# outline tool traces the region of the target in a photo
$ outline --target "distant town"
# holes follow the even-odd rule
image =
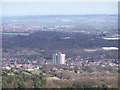
[[[2,59],[2,67],[3,69],[7,69],[9,70],[13,68],[26,70],[30,71],[29,70],[31,71],[35,69],[39,69],[42,65],[48,65],[50,64],[54,66],[53,68],[57,65],[62,65],[70,67],[73,66],[73,67],[76,66],[82,67],[87,66],[92,66],[90,67],[94,66],[107,67],[107,66],[114,67],[118,67],[119,65],[119,61],[114,59],[107,59],[96,61],[92,61],[94,60],[89,61],[90,58],[87,59],[89,60],[84,60],[80,58],[80,56],[76,58],[76,59],[75,61],[71,61],[70,58],[66,59],[65,56],[66,55],[59,52],[54,54],[53,55],[52,62],[49,62],[48,60],[48,62],[44,59],[41,58],[41,60],[30,61],[29,59],[25,59],[21,60],[16,58],[10,58],[10,60],[9,60],[5,58]]]
[[[24,17],[18,18],[20,17],[3,17],[3,23],[2,42],[3,46],[1,50],[2,50],[2,77],[3,83],[2,81],[3,88],[14,88],[12,87],[19,88],[118,88],[119,59],[118,58],[118,43],[119,37],[117,29],[117,25],[116,19],[117,21],[117,15],[86,15],[82,16],[76,15],[66,16],[57,16],[32,16]]]

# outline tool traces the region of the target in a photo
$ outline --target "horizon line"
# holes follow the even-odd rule
[[[29,16],[77,16],[90,15],[118,15],[118,13],[114,13],[116,14],[51,14],[39,15],[2,15],[2,17],[15,17],[13,16],[17,17],[20,16],[18,17]]]

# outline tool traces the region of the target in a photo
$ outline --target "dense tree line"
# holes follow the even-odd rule
[[[2,88],[41,88],[45,85],[46,81],[43,75],[42,74],[41,72],[39,75],[33,74],[29,74],[31,75],[23,73],[22,72],[18,74],[13,73],[15,74],[13,75],[8,75],[8,71],[7,70],[3,72],[2,77]],[[30,83],[32,84],[29,84]]]

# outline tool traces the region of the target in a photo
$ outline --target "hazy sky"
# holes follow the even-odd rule
[[[3,3],[2,6],[2,12],[3,16],[15,16],[32,15],[73,15],[90,14],[117,14],[118,12],[118,6],[117,2],[89,2],[83,3],[85,2],[77,2],[73,3],[72,1],[72,3],[68,2],[40,2],[36,3],[38,2],[32,3],[27,2],[22,3],[22,2],[17,3],[13,2],[13,3],[11,2],[7,2],[9,3]]]

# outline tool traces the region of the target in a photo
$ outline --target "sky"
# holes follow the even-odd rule
[[[119,0],[1,0],[1,2],[119,2]]]
[[[35,3],[27,2],[3,2],[2,5],[2,15],[5,16],[18,16],[35,15],[75,15],[92,14],[117,14],[118,12],[118,3],[116,2],[33,2]]]

